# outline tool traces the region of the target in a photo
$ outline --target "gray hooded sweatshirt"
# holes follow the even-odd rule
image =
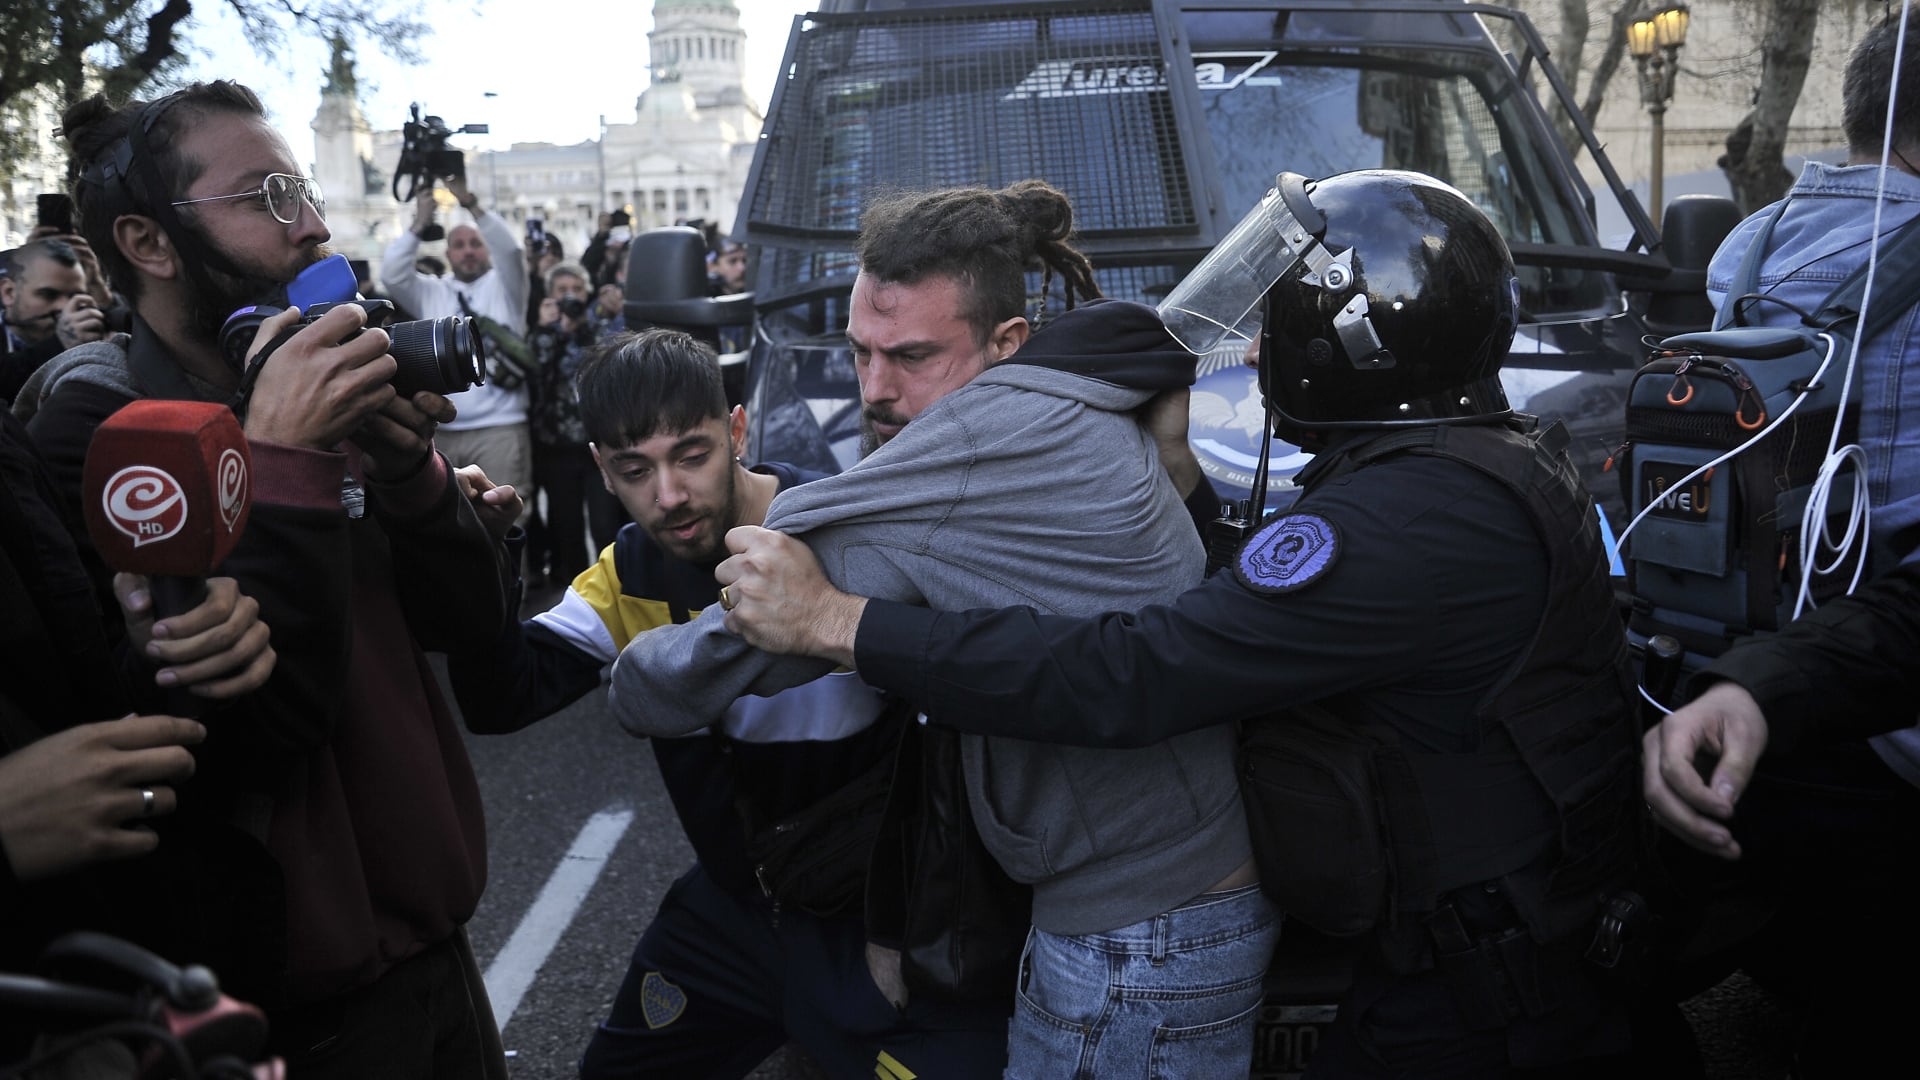
[[[765,525],[805,540],[834,584],[852,593],[947,609],[1026,605],[1044,612],[1085,616],[1170,602],[1204,577],[1204,547],[1134,412],[1160,388],[1190,383],[1194,358],[1175,347],[1150,307],[1110,301],[1085,305],[1050,322],[1015,355],[934,404],[881,448],[842,474],[785,490],[772,503]],[[1228,726],[1215,726],[1134,751],[1086,749],[966,735],[961,752],[970,806],[985,845],[1011,876],[1034,886],[1034,925],[1056,934],[1089,934],[1132,924],[1177,907],[1239,868],[1251,851],[1235,775],[1235,737]],[[611,706],[623,725],[638,735],[680,735],[713,722],[740,694],[772,694],[831,671],[830,662],[762,653],[726,631],[715,604],[689,624],[661,627],[635,638],[614,665]]]

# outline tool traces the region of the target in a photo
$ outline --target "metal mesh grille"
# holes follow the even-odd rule
[[[858,22],[821,15],[798,41],[794,74],[766,131],[761,173],[749,206],[749,229],[765,245],[779,245],[775,234],[851,242],[862,204],[878,190],[980,185],[994,188],[1035,176],[1062,188],[1073,201],[1081,237],[1093,249],[1100,235],[1194,229],[1196,217],[1150,6],[1146,1],[1075,4],[1069,13],[1041,13],[1013,7],[860,16]],[[786,252],[782,279],[790,284],[847,268],[817,253]]]

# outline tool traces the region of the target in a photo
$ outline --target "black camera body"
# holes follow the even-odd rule
[[[471,318],[461,316],[394,322],[395,306],[387,300],[352,300],[367,312],[367,326],[385,328],[391,340],[389,351],[399,365],[391,384],[399,396],[408,397],[421,389],[448,396],[484,382],[485,358],[483,339],[474,329]],[[223,356],[238,369],[244,368],[247,353],[261,322],[285,309],[261,303],[240,309],[225,321],[218,339]],[[299,328],[311,323],[338,305],[318,302],[303,312],[299,325],[268,344],[254,361],[262,362]]]
[[[584,297],[570,295],[557,298],[556,303],[561,314],[568,319],[577,320],[584,318],[588,311],[591,302]]]

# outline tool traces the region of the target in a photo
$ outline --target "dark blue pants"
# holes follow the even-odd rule
[[[832,1078],[917,1077],[921,1079],[998,1077],[1004,1068],[1012,985],[1006,1001],[994,1007],[941,1005],[917,1000],[896,1011],[875,988],[866,968],[864,927],[859,917],[822,919],[795,910],[776,913],[758,897],[733,895],[697,866],[673,884],[639,943],[609,1016],[595,1033],[581,1061],[581,1075],[591,1080],[741,1077],[788,1040],[800,1045]]]

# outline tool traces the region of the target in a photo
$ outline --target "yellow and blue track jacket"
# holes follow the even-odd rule
[[[666,787],[699,860],[723,886],[754,888],[744,851],[743,809],[760,821],[783,817],[812,804],[865,772],[893,743],[895,733],[875,723],[888,701],[851,672],[839,671],[770,697],[744,697],[733,703],[704,730],[688,737],[654,740],[653,749]],[[600,686],[606,669],[631,640],[657,627],[686,621],[718,598],[712,567],[668,556],[639,525],[628,523],[551,609],[505,628],[491,653],[448,656],[451,681],[468,729],[481,734],[513,733],[565,707]],[[821,475],[770,462],[754,469],[777,476],[783,490]]]

